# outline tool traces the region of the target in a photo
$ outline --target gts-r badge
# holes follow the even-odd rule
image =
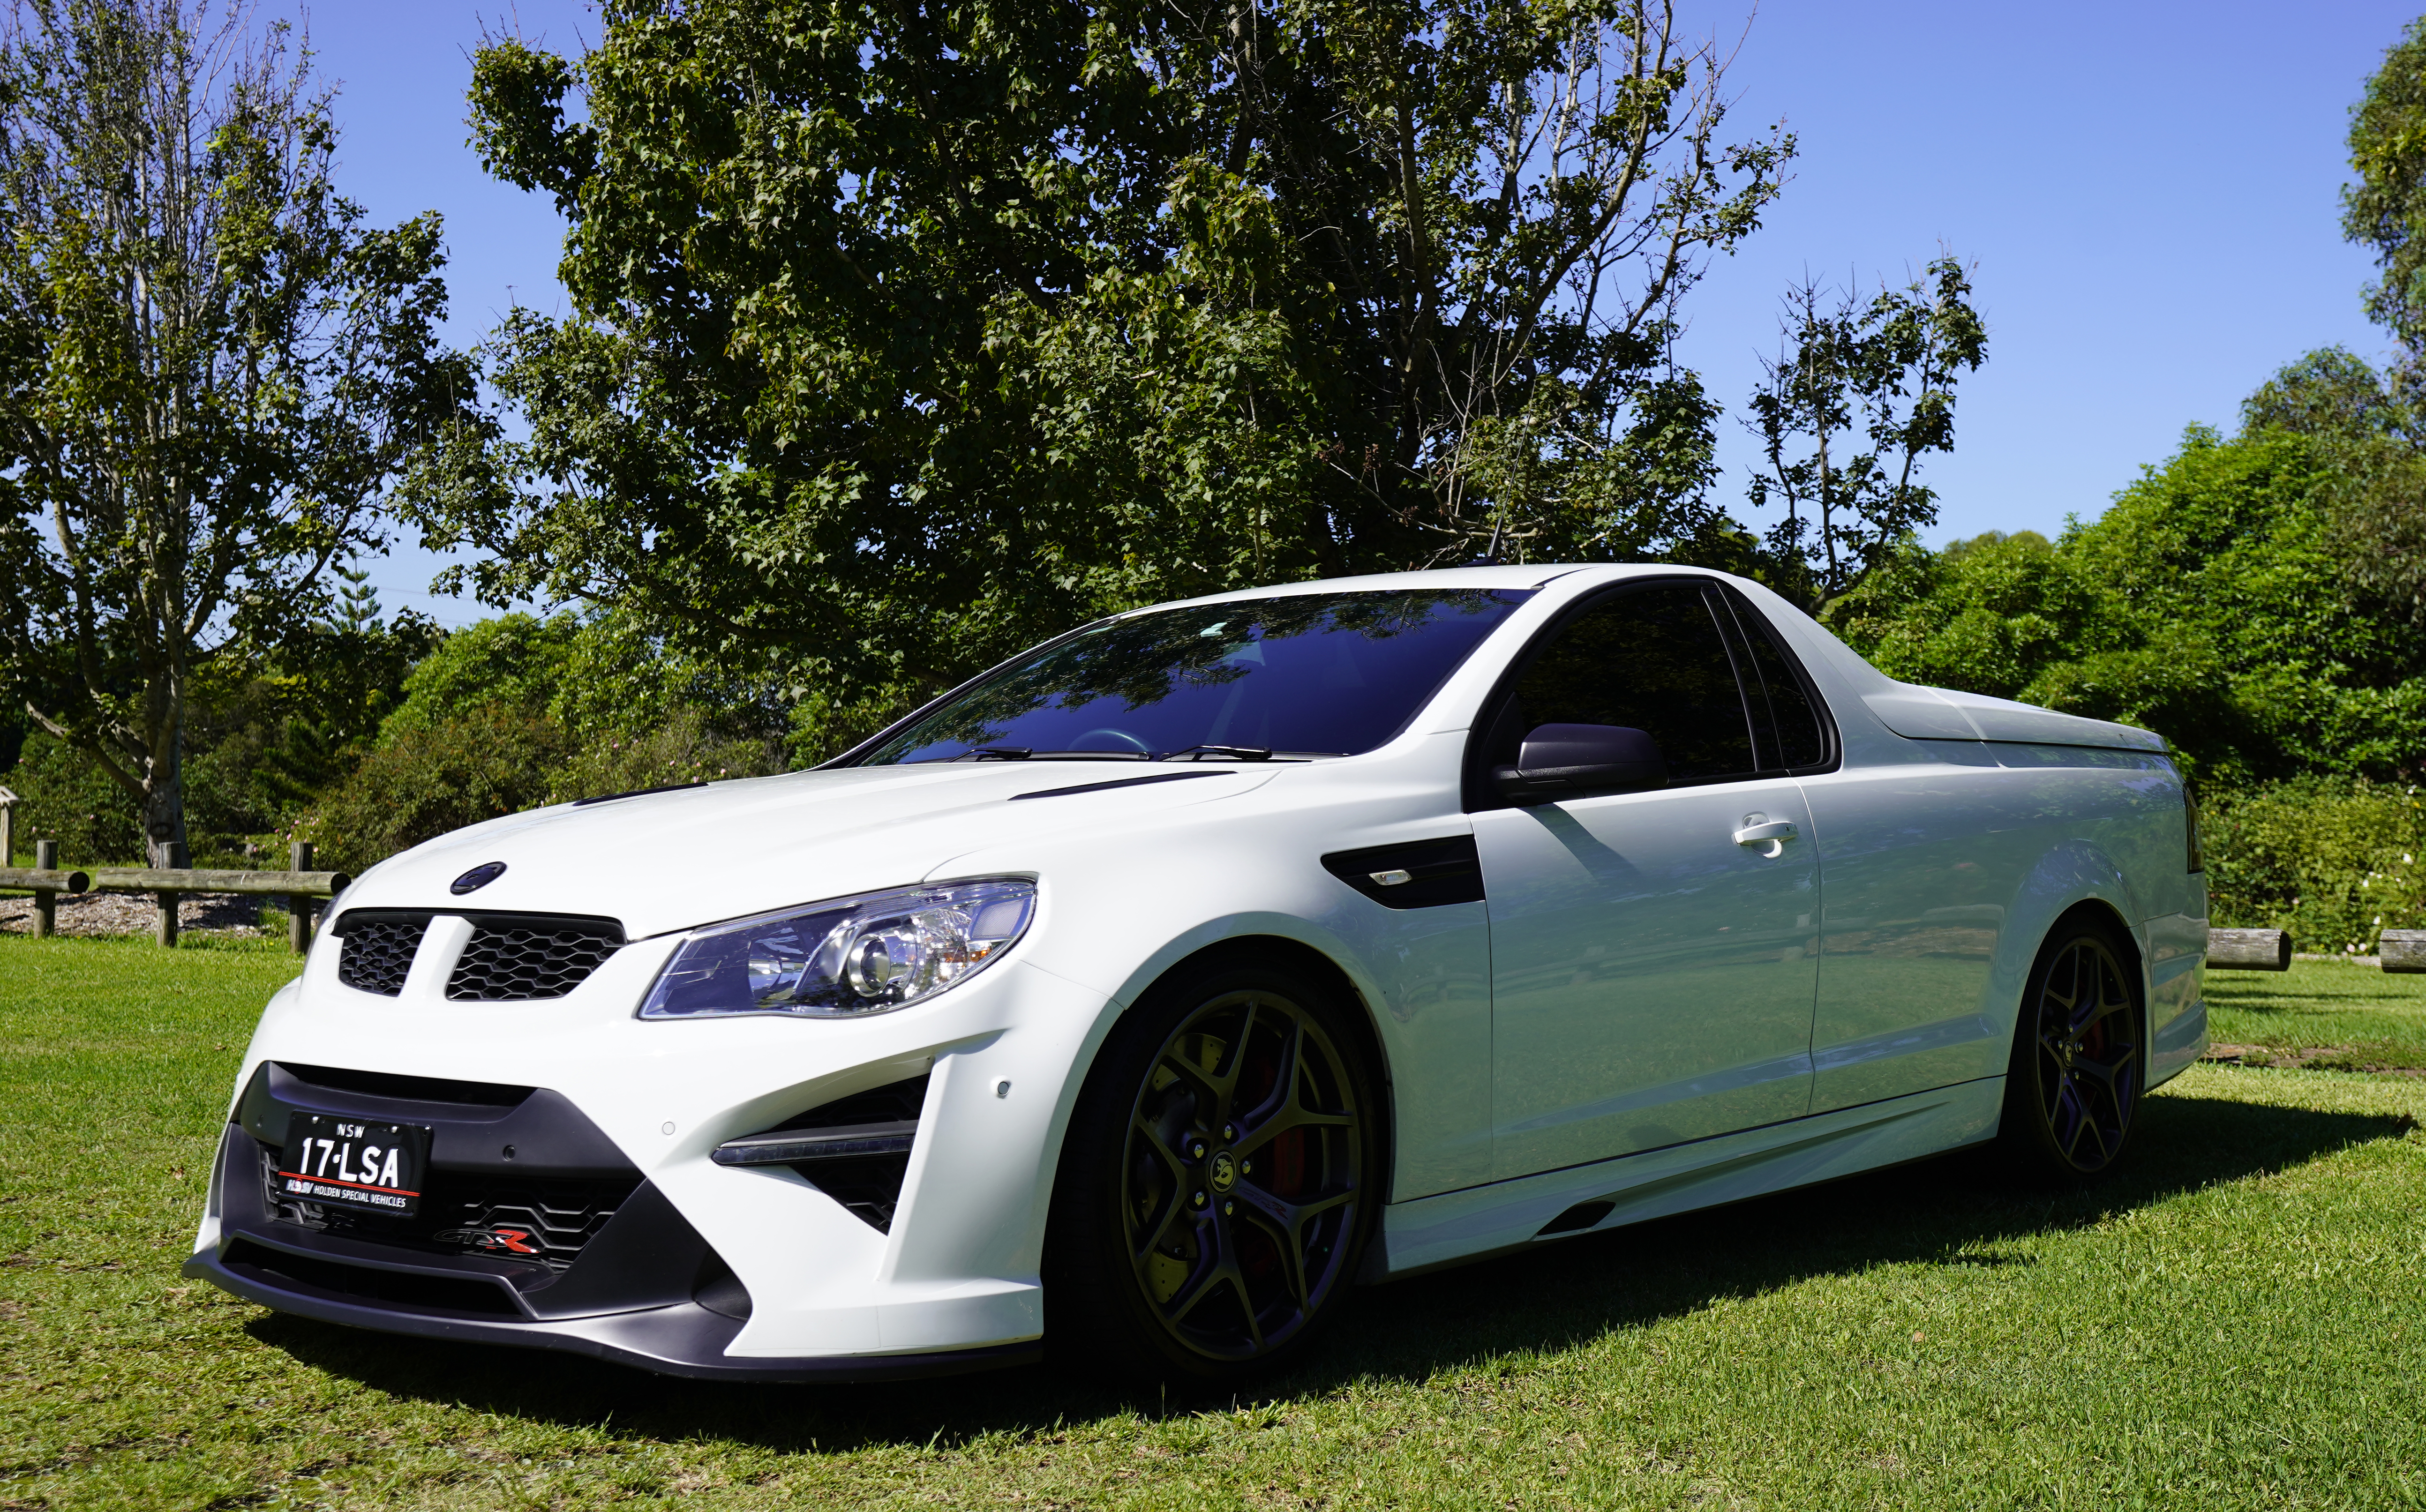
[[[442,1231],[431,1236],[437,1243],[468,1245],[491,1252],[537,1257],[543,1253],[542,1248],[528,1242],[534,1237],[528,1230],[501,1227],[490,1229],[456,1229]]]

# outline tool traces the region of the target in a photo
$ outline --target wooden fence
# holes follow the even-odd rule
[[[344,891],[352,878],[346,873],[312,870],[313,845],[298,842],[291,850],[288,871],[236,871],[199,870],[179,865],[167,868],[102,868],[66,871],[58,866],[57,841],[37,842],[34,868],[0,867],[0,891],[32,892],[34,898],[33,935],[55,935],[57,897],[94,892],[153,894],[155,900],[155,940],[163,946],[174,946],[178,936],[178,903],[184,893],[209,893],[284,896],[287,901],[290,946],[298,955],[309,951],[314,909]],[[184,861],[181,845],[170,860]]]

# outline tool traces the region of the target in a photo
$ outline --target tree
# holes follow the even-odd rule
[[[2031,533],[1965,543],[1941,554],[1904,549],[1837,605],[1833,625],[1889,674],[2141,725],[2162,733],[2202,779],[2245,783],[2317,773],[2415,780],[2426,767],[2426,646],[2400,620],[2377,611],[2338,570],[2334,517],[2342,477],[2334,447],[2279,426],[2257,426],[2231,439],[2194,426],[2176,453],[2124,490],[2096,522],[2072,523],[2053,544]]]
[[[2399,369],[2386,376],[2342,347],[2315,350],[2283,369],[2243,402],[2244,429],[2277,431],[2301,437],[2325,460],[2335,574],[2351,593],[2356,612],[2426,624],[2426,456],[2419,447],[2426,431],[2417,409],[2418,395]]]
[[[1930,263],[1925,280],[1861,300],[1850,289],[1839,296],[1807,278],[1786,296],[1780,356],[1763,363],[1765,380],[1752,397],[1745,424],[1761,441],[1763,466],[1748,480],[1748,501],[1755,511],[1782,505],[1785,516],[1766,533],[1767,571],[1773,586],[1815,611],[1856,587],[1880,561],[1936,518],[1935,491],[1916,479],[1924,454],[1953,448],[1954,384],[1985,360],[1985,330],[1970,304],[1966,271],[1949,255]]]
[[[2372,250],[2382,276],[2365,291],[2367,314],[2402,344],[2413,362],[2426,355],[2426,16],[2409,24],[2353,108],[2348,142],[2355,181],[2342,189],[2344,236]]]
[[[210,26],[183,0],[20,0],[0,52],[0,549],[13,568],[0,587],[0,670],[35,723],[81,752],[137,807],[154,863],[186,840],[183,772],[187,699],[202,668],[295,637],[326,607],[329,565],[379,544],[381,493],[411,456],[473,398],[473,370],[434,338],[445,306],[439,219],[433,213],[387,231],[369,229],[330,179],[337,141],[327,91],[316,90],[283,24],[252,37],[238,11]]]
[[[736,663],[785,662],[805,703],[837,708],[855,688],[946,684],[1022,643],[1106,609],[1246,584],[1500,555],[1631,556],[1706,533],[1714,408],[1669,354],[1679,302],[1707,260],[1756,228],[1793,149],[1776,131],[1727,145],[1719,49],[1686,38],[1658,0],[1457,0],[1380,8],[1359,0],[983,0],[957,7],[613,0],[597,50],[574,60],[505,38],[479,52],[471,93],[474,140],[495,174],[553,198],[567,219],[568,320],[518,310],[494,338],[495,381],[528,430],[464,426],[412,495],[433,533],[492,554],[469,579],[493,603],[526,596],[623,604],[685,647]]]

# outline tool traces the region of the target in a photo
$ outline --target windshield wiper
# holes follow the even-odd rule
[[[1202,744],[1163,753],[1159,760],[1174,760],[1185,756],[1201,761],[1206,756],[1250,762],[1269,761],[1275,755],[1271,748],[1257,748],[1213,744]]]

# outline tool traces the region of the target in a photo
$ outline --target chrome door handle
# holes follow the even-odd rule
[[[1782,855],[1784,842],[1798,837],[1797,827],[1790,821],[1772,821],[1750,824],[1734,831],[1733,838],[1736,844],[1746,846],[1765,846],[1762,855],[1770,860]]]

